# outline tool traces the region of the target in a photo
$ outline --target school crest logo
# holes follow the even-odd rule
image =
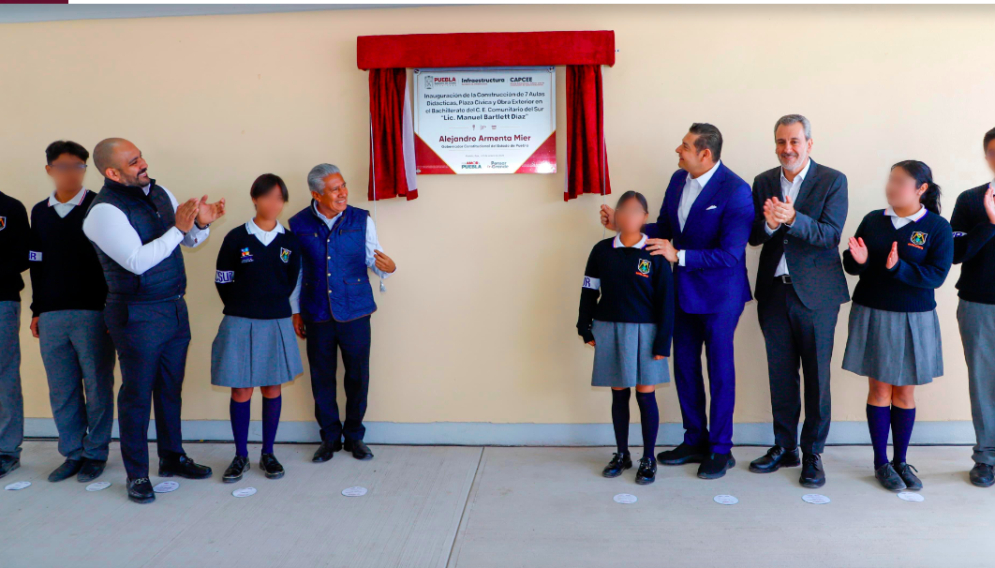
[[[248,247],[241,249],[240,256],[242,263],[246,263],[253,262],[253,257]]]
[[[639,274],[644,276],[648,276],[651,270],[651,264],[649,260],[645,259],[640,259],[638,262],[637,269]]]
[[[285,248],[281,247],[280,252],[280,258],[282,262],[287,263],[289,262],[290,254],[291,256],[291,251]]]
[[[924,246],[926,242],[928,234],[920,231],[914,231],[911,235],[910,239],[913,244],[920,246]]]
[[[2,231],[6,226],[6,217],[4,216],[0,216],[0,231]]]

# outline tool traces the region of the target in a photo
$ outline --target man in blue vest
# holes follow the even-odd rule
[[[319,164],[308,173],[308,184],[313,199],[310,205],[290,219],[290,229],[300,240],[302,252],[302,271],[299,302],[292,300],[294,328],[298,336],[305,339],[315,403],[315,415],[321,430],[322,443],[313,456],[313,462],[326,462],[343,447],[359,460],[372,459],[373,454],[363,441],[365,430],[363,422],[367,404],[371,336],[370,317],[376,309],[367,269],[372,269],[382,280],[397,269],[395,263],[383,253],[378,241],[375,225],[368,212],[348,205],[348,188],[340,171],[335,165]],[[345,371],[346,414],[344,424],[340,420],[336,397],[337,348],[341,350]]]
[[[182,382],[191,335],[185,301],[186,275],[180,244],[191,247],[201,244],[209,235],[209,224],[224,214],[224,200],[209,205],[206,196],[179,204],[173,195],[150,178],[141,151],[126,139],[112,138],[100,142],[94,150],[94,163],[106,180],[83,222],[83,233],[93,242],[109,290],[103,316],[119,356],[122,378],[118,399],[118,419],[129,499],[139,503],[150,503],[156,498],[149,478],[148,431],[151,409],[154,403],[160,477],[210,478],[211,468],[194,463],[182,449],[180,414]]]

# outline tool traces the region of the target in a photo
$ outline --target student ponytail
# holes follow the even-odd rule
[[[931,170],[927,164],[917,160],[906,160],[895,164],[892,168],[901,168],[912,177],[916,180],[917,188],[926,183],[927,189],[920,197],[920,203],[929,211],[939,215],[941,210],[940,197],[941,199],[941,188],[933,180]]]

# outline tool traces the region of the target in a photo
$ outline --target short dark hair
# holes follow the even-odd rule
[[[917,186],[927,185],[927,189],[920,197],[920,201],[926,209],[938,215],[941,213],[941,206],[940,202],[941,194],[941,188],[933,180],[931,168],[923,162],[916,160],[904,160],[893,165],[892,169],[899,168],[903,170],[916,180]]]
[[[700,152],[706,149],[710,150],[714,161],[720,160],[723,141],[722,136],[718,128],[713,125],[706,123],[693,123],[690,128],[689,132],[698,136],[695,142],[695,149]]]
[[[284,181],[278,176],[271,173],[259,175],[253,183],[250,190],[250,195],[253,199],[261,197],[271,192],[274,188],[279,187],[283,201],[287,202],[289,198],[288,190]]]
[[[984,137],[984,141],[983,146],[985,151],[987,152],[989,144],[995,139],[995,128],[993,128],[987,132]]]
[[[46,156],[47,164],[50,165],[63,154],[68,154],[77,157],[85,163],[89,160],[89,152],[81,145],[72,141],[64,141],[60,140],[52,143],[46,148]]]
[[[648,204],[646,198],[640,193],[636,191],[630,190],[621,195],[616,204],[616,209],[620,209],[625,203],[631,200],[637,200],[643,208],[644,212],[648,213]]]

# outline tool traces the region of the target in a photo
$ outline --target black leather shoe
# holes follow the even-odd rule
[[[265,453],[261,455],[259,466],[267,478],[272,479],[278,479],[283,477],[285,472],[283,467],[277,459],[274,454],[267,454]]]
[[[85,483],[91,482],[98,478],[104,472],[106,465],[106,460],[93,460],[84,458],[82,466],[77,475],[78,482]]]
[[[342,449],[342,444],[341,440],[337,440],[332,442],[323,441],[317,449],[312,458],[312,462],[317,463],[323,463],[333,458],[334,452],[341,451]]]
[[[371,460],[374,456],[372,452],[366,444],[361,440],[351,441],[347,440],[344,445],[344,449],[351,452],[354,458],[360,460]]]
[[[250,470],[250,463],[248,457],[236,455],[233,459],[231,463],[225,471],[222,479],[223,483],[235,483],[241,480],[246,472]]]
[[[184,454],[174,458],[160,458],[159,465],[159,476],[164,477],[170,477],[177,476],[189,479],[203,479],[211,477],[212,471],[211,467],[204,466],[196,463],[190,458]]]
[[[0,478],[2,478],[20,466],[19,458],[5,455],[6,456],[0,456]]]
[[[614,478],[619,476],[626,470],[631,468],[633,464],[629,453],[624,453],[615,452],[610,462],[603,470],[602,475],[607,478]]]
[[[906,485],[894,468],[891,463],[887,463],[879,467],[875,472],[875,477],[884,488],[890,491],[898,492],[906,489]]]
[[[826,478],[820,454],[804,454],[803,458],[802,471],[798,482],[804,487],[809,488],[819,488],[825,485]]]
[[[665,465],[682,465],[688,463],[700,463],[705,459],[708,454],[707,448],[697,447],[691,446],[682,442],[679,446],[671,450],[661,452],[656,456],[659,463]]]
[[[78,473],[82,466],[82,460],[74,460],[68,459],[48,475],[48,482],[57,482],[62,481]]]
[[[731,453],[722,454],[712,453],[700,464],[697,474],[699,478],[706,479],[717,479],[723,477],[728,469],[735,466],[735,460]]]
[[[892,464],[896,472],[905,484],[906,490],[913,491],[921,490],[923,487],[921,480],[916,475],[917,471],[915,467],[904,462]]]
[[[128,498],[132,501],[140,504],[144,504],[154,502],[155,498],[155,494],[149,478],[139,478],[134,480],[128,478],[127,485]]]
[[[993,471],[993,466],[977,462],[970,472],[969,477],[972,484],[979,487],[991,487],[995,482],[995,471]]]
[[[768,450],[766,454],[750,463],[749,470],[755,473],[771,473],[775,472],[782,467],[797,467],[800,463],[798,455],[797,448],[789,450],[777,445],[775,445]]]
[[[657,469],[657,464],[655,458],[651,456],[646,456],[641,458],[639,467],[636,474],[635,483],[642,485],[647,485],[654,482]]]

